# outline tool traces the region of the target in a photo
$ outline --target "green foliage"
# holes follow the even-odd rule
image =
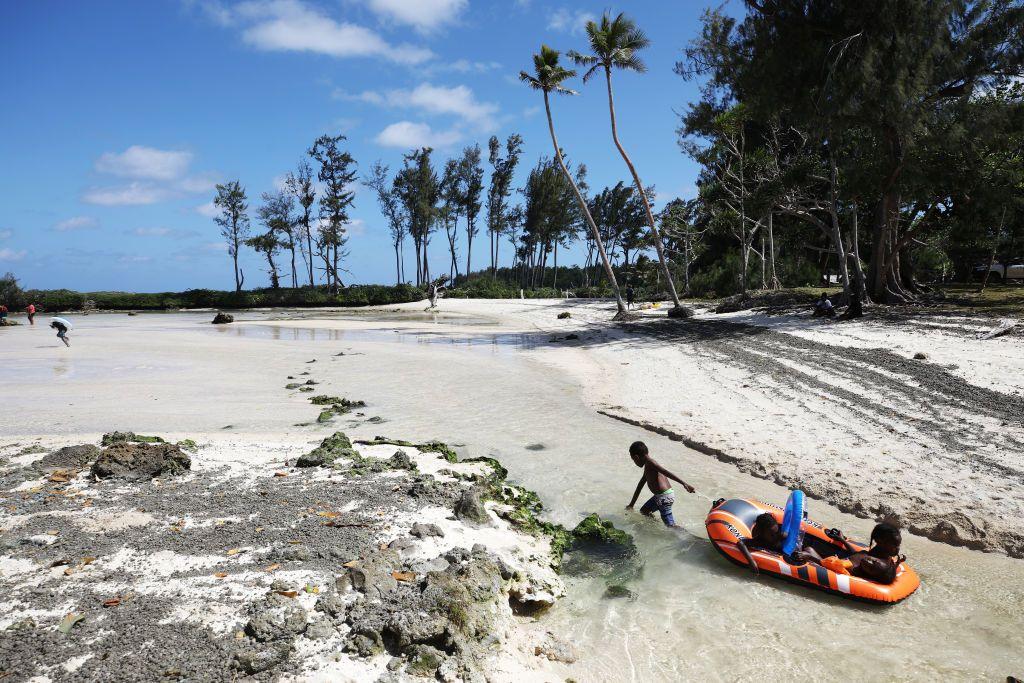
[[[25,298],[25,294],[21,289],[17,280],[13,273],[7,271],[0,279],[0,303],[4,304],[12,311],[22,308],[27,305]]]
[[[35,304],[41,311],[52,312],[81,310],[86,300],[94,301],[97,310],[144,310],[211,309],[230,310],[261,307],[312,307],[333,306],[342,307],[387,305],[419,301],[425,298],[424,291],[407,284],[395,286],[371,285],[355,285],[341,289],[337,294],[330,293],[327,288],[319,287],[244,290],[238,293],[227,291],[196,289],[179,292],[148,293],[114,292],[91,292],[81,293],[68,290],[26,290],[24,300]]]

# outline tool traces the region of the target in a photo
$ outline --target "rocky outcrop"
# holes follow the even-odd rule
[[[100,453],[100,449],[92,444],[83,444],[74,446],[67,446],[45,456],[34,464],[35,468],[41,471],[46,471],[57,469],[77,470],[87,468]]]
[[[214,318],[211,322],[214,324],[226,324],[233,323],[234,319],[232,315],[218,311]]]
[[[136,479],[143,479],[181,474],[191,468],[191,459],[178,445],[162,443],[158,444],[134,443],[121,442],[104,449],[92,465],[91,470],[92,475],[99,479],[113,478]]]
[[[331,466],[338,458],[349,457],[358,457],[358,453],[352,448],[352,443],[344,432],[339,431],[324,439],[318,447],[299,457],[296,463],[297,467],[308,467]]]

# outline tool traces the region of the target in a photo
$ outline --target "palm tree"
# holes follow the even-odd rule
[[[557,162],[567,181],[571,186],[580,208],[590,228],[598,248],[606,274],[615,296],[619,314],[625,314],[626,308],[621,296],[616,278],[610,264],[599,232],[585,200],[564,161],[554,129],[549,96],[552,92],[568,95],[573,95],[577,93],[561,85],[564,81],[575,76],[577,72],[561,67],[558,63],[560,53],[542,44],[540,53],[533,55],[534,67],[534,76],[525,71],[520,71],[520,80],[529,85],[532,89],[541,91],[543,95],[548,124]]]
[[[613,20],[606,11],[599,25],[592,21],[587,22],[586,29],[592,54],[584,55],[571,50],[568,54],[577,65],[589,67],[583,76],[585,83],[599,70],[603,68],[606,78],[612,137],[615,145],[631,173],[635,186],[643,204],[649,229],[675,308],[681,309],[680,303],[665,255],[661,236],[655,222],[646,191],[632,162],[618,138],[611,74],[613,67],[642,73],[646,71],[646,66],[636,53],[650,44],[649,40],[630,18],[621,13]]]

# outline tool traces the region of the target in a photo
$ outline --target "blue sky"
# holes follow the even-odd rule
[[[378,158],[396,169],[408,149],[425,144],[435,147],[438,163],[476,141],[486,150],[487,137],[518,132],[526,139],[517,186],[538,157],[552,151],[539,96],[516,80],[542,42],[561,50],[585,49],[583,25],[607,9],[629,13],[654,42],[645,55],[648,74],[619,74],[615,83],[621,137],[646,183],[658,186],[658,206],[673,196],[693,196],[697,169],[676,146],[677,115],[699,93],[671,71],[684,46],[697,32],[703,3],[648,0],[615,6],[586,2],[450,0],[171,0],[75,2],[36,0],[0,3],[0,130],[0,271],[14,271],[25,287],[145,291],[233,287],[230,262],[210,214],[214,183],[237,178],[246,187],[251,206],[293,168],[317,135],[343,133],[362,173]],[[556,128],[570,158],[587,164],[592,191],[628,177],[611,143],[603,84],[596,80],[585,86],[577,80],[581,96],[555,100]],[[347,282],[393,282],[393,254],[386,226],[369,191],[356,195]],[[248,286],[267,284],[261,259],[250,253],[242,258]],[[431,262],[446,271],[446,247],[438,238]],[[474,263],[484,264],[486,237],[475,242]]]

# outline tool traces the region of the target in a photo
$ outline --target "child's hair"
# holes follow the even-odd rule
[[[629,452],[631,455],[643,457],[648,455],[649,451],[645,443],[641,441],[637,441],[632,443],[629,449]]]
[[[881,541],[889,541],[898,545],[901,541],[901,533],[899,528],[889,523],[883,522],[876,525],[872,531],[870,538],[871,543],[875,544]]]
[[[751,530],[752,535],[756,535],[757,531],[768,527],[776,522],[776,519],[772,513],[768,512],[763,512],[755,520]]]

